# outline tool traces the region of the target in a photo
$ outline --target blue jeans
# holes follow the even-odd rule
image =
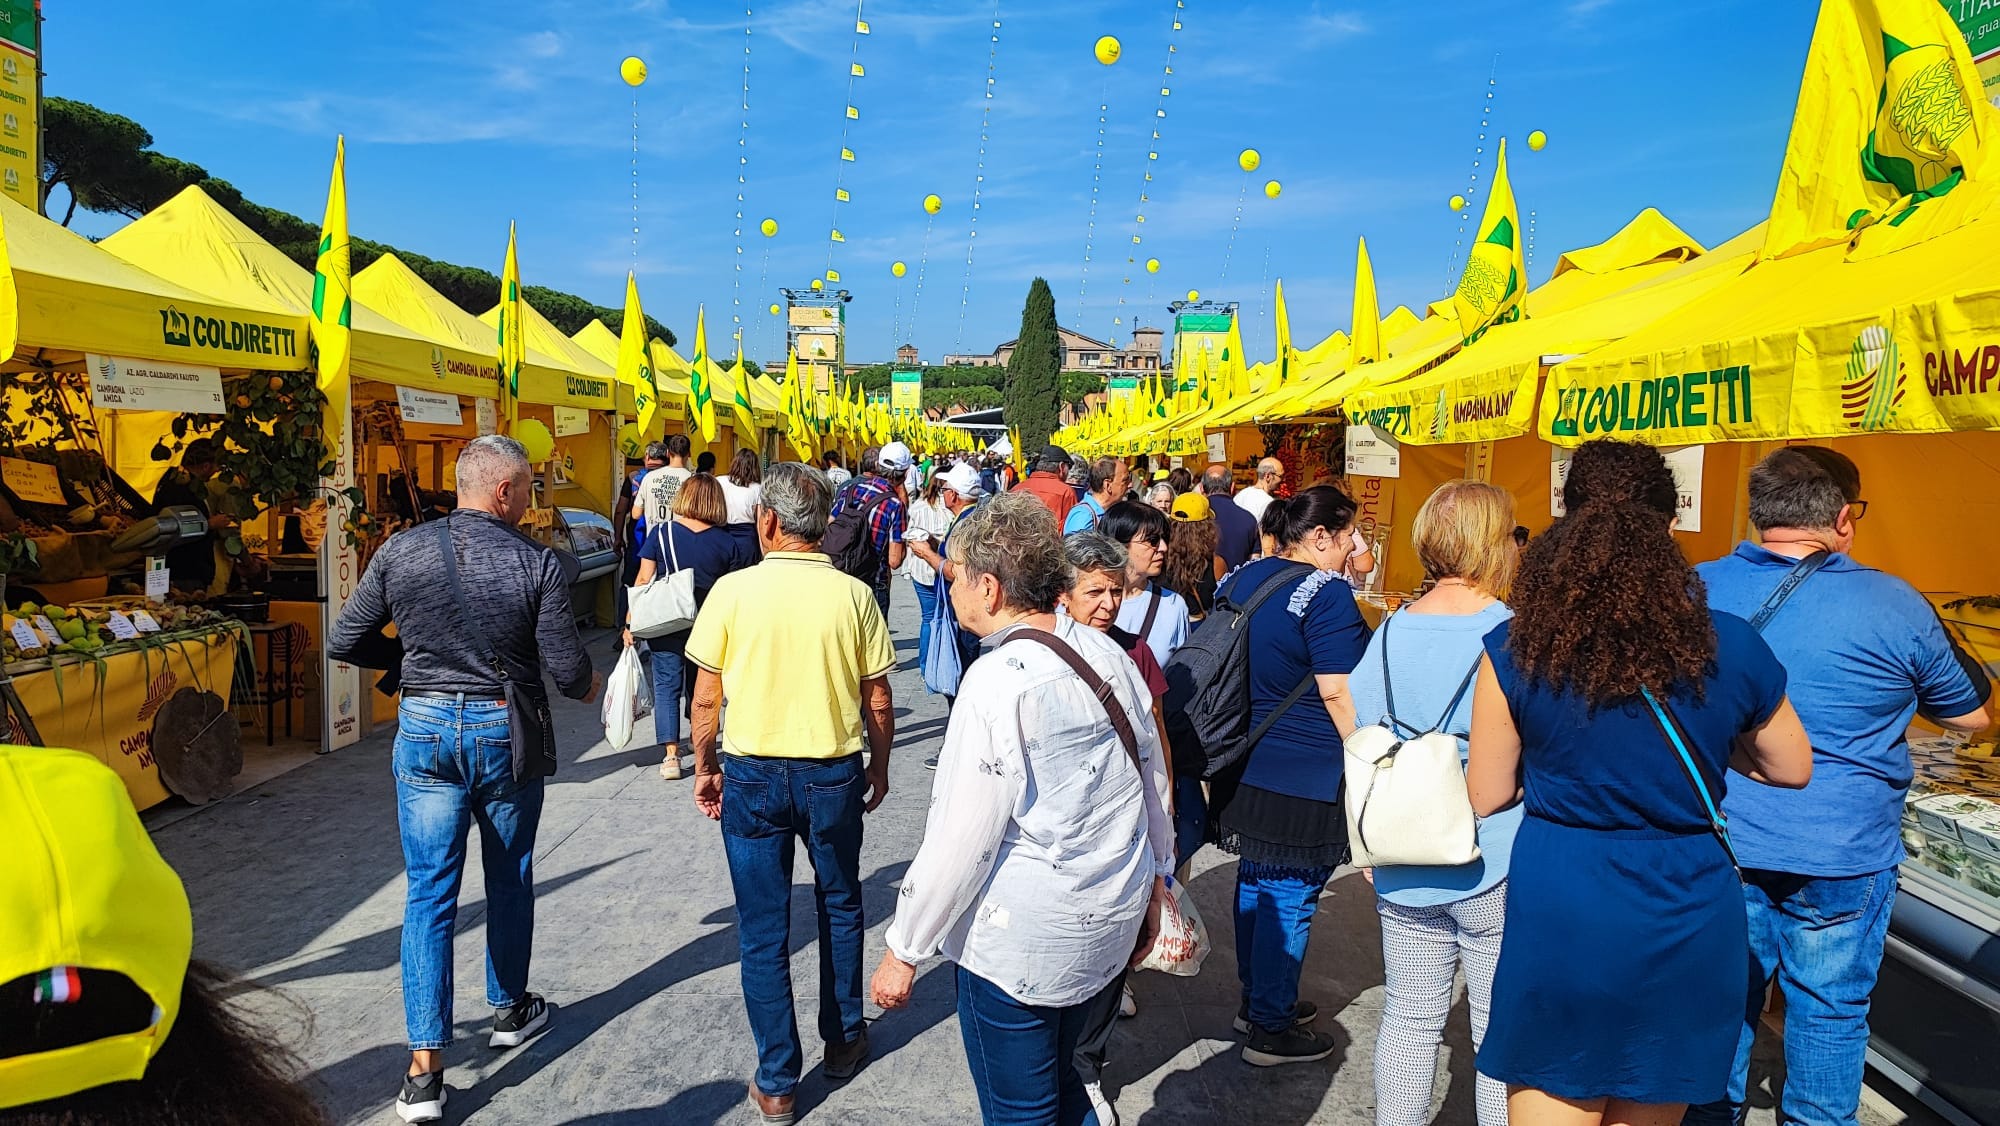
[[[1751,959],[1743,1025],[1727,1096],[1723,1101],[1689,1108],[1684,1122],[1702,1126],[1744,1121],[1749,1061],[1767,984],[1775,974],[1786,1004],[1784,1042],[1787,1072],[1780,1100],[1780,1121],[1808,1126],[1852,1125],[1857,1121],[1859,1094],[1864,1078],[1870,998],[1881,962],[1897,887],[1897,870],[1892,868],[1874,874],[1848,877],[1813,877],[1751,869],[1743,871]]]
[[[932,619],[935,612],[938,589],[936,583],[925,584],[912,581],[912,586],[919,603],[921,619],[919,642],[917,650],[919,666],[929,651],[929,642],[932,631]]]
[[[1291,1026],[1298,998],[1299,982],[1318,899],[1333,871],[1328,868],[1302,869],[1239,861],[1235,925],[1238,971],[1251,1023],[1274,1032]]]
[[[848,1043],[865,1031],[862,1009],[864,922],[859,862],[866,783],[860,754],[832,760],[722,756],[725,776],[721,827],[737,908],[742,989],[759,1057],[756,1086],[771,1097],[792,1094],[801,1076],[801,1052],[790,977],[790,897],[795,841],[802,840],[815,874],[820,982],[818,1031],[827,1044]]]
[[[1093,1006],[1107,1000],[1102,996],[1066,1007],[1031,1006],[1016,1000],[985,979],[960,966],[956,972],[958,1013],[967,1060],[986,1126],[1093,1126],[1097,1122],[1073,1057]],[[1118,991],[1122,977],[1105,987],[1110,991]]]
[[[409,1047],[440,1050],[450,1044],[453,993],[451,948],[470,823],[478,822],[486,897],[487,999],[496,1009],[511,1007],[525,995],[531,954],[534,905],[532,858],[545,789],[542,779],[516,783],[512,775],[508,719],[504,702],[404,697],[393,752],[400,834],[407,872],[407,896],[401,944],[402,975]]]
[[[1177,772],[1174,780],[1176,868],[1186,864],[1204,842],[1207,811],[1207,802],[1200,775],[1193,772]]]
[[[653,718],[659,744],[679,743],[681,738],[681,717],[688,686],[684,684],[684,658],[681,644],[670,648],[653,648],[650,642],[644,652],[650,677],[654,707]],[[674,639],[684,644],[684,637]]]
[[[871,587],[875,600],[886,620],[889,613],[891,597],[891,591],[888,584],[889,580],[885,577],[880,585]]]

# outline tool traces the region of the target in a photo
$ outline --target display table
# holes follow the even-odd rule
[[[214,692],[228,702],[234,680],[238,640],[231,630],[208,628],[181,633],[157,635],[146,647],[111,653],[99,659],[79,659],[68,656],[16,663],[8,668],[14,685],[46,746],[79,750],[96,757],[116,771],[124,781],[136,807],[144,810],[169,798],[154,762],[151,746],[154,715],[179,689],[192,687]]]

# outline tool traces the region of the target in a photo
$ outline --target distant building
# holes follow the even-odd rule
[[[1066,371],[1148,373],[1160,370],[1163,330],[1141,326],[1133,331],[1131,346],[1123,349],[1060,326],[1058,330],[1063,349],[1062,369]],[[1007,366],[1018,342],[1010,340],[997,346],[990,354],[948,354],[943,358],[946,366]]]
[[[896,349],[896,362],[899,367],[911,367],[920,366],[919,351],[913,344],[906,343]]]

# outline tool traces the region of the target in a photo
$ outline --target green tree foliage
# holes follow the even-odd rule
[[[1064,404],[1074,406],[1081,405],[1089,395],[1100,393],[1106,390],[1106,377],[1098,373],[1079,371],[1066,371],[1061,374],[1060,401]]]
[[[43,100],[44,146],[42,197],[45,212],[51,190],[61,184],[70,196],[62,222],[66,227],[77,209],[139,217],[163,204],[189,186],[197,186],[266,241],[309,270],[315,266],[319,230],[316,223],[248,200],[232,183],[212,177],[203,167],[152,150],[152,135],[133,120],[76,100],[54,97]],[[377,242],[355,237],[351,242],[352,266],[356,272],[390,252],[448,299],[476,316],[497,304],[501,281],[494,271],[444,262]],[[523,286],[523,298],[565,334],[573,334],[598,318],[615,332],[622,321],[622,309],[597,305],[573,294],[533,285]],[[666,326],[648,316],[648,332],[673,346],[678,340]],[[496,262],[502,248],[496,243]]]
[[[1045,278],[1034,278],[1027,296],[1017,343],[1008,365],[1003,390],[1004,417],[1028,450],[1040,449],[1057,426],[1063,350],[1058,330],[1054,298]]]

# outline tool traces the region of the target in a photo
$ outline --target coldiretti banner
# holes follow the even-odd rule
[[[922,371],[918,369],[896,369],[891,372],[891,408],[898,412],[920,412],[922,405]]]
[[[1981,79],[1982,87],[1989,100],[2000,106],[2000,0],[1940,0],[1964,34]]]
[[[1347,411],[1352,422],[1378,427],[1402,442],[1415,445],[1454,444],[1497,440],[1530,432],[1534,424],[1539,364],[1512,365],[1463,378],[1439,380],[1423,376],[1359,392],[1348,402]]]
[[[531,363],[523,366],[520,382],[520,398],[522,402],[548,405],[600,410],[610,410],[616,407],[615,379],[564,372]]]
[[[2000,428],[2000,328],[2000,292],[1904,308],[1892,318],[1848,321],[1802,329],[1794,336],[1759,338],[1594,366],[1582,360],[1554,370],[1540,407],[1540,434],[1556,444],[1573,445],[1602,436],[1633,438],[1664,446],[1726,441],[1831,438],[1881,432],[1919,433]]]
[[[15,200],[39,212],[39,97],[37,75],[39,49],[35,0],[0,0],[0,188]]]

